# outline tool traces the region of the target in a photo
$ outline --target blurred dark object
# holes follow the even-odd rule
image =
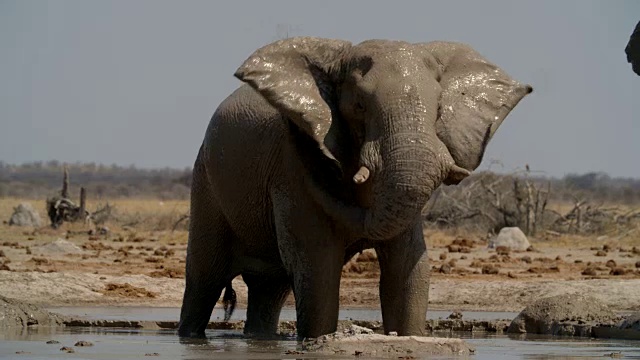
[[[627,56],[627,61],[632,64],[632,68],[635,73],[640,76],[640,21],[636,26],[625,49],[625,52]]]

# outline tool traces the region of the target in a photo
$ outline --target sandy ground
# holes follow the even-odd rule
[[[180,307],[184,288],[184,262],[187,236],[167,232],[141,235],[132,231],[91,236],[85,232],[70,232],[62,230],[24,230],[10,240],[0,239],[0,295],[47,306],[99,305],[104,306],[157,306]],[[569,293],[591,294],[618,311],[640,311],[640,244],[634,249],[633,244],[563,245],[551,240],[533,242],[534,251],[500,254],[478,239],[463,239],[452,236],[439,241],[429,249],[433,267],[430,294],[431,309],[454,310],[519,311],[536,298]],[[375,308],[379,307],[378,288],[379,270],[374,252],[367,251],[352,260],[343,270],[340,301],[343,308],[365,307]],[[234,282],[240,308],[246,306],[246,287],[239,276]],[[293,296],[289,296],[286,306],[293,306]],[[1,225],[6,235],[9,226]]]

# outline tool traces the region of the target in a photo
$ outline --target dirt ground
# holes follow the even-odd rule
[[[89,232],[84,224],[66,225],[57,230],[45,226],[38,229],[19,228],[3,223],[0,227],[0,295],[47,306],[97,305],[110,306],[157,306],[180,307],[184,287],[184,264],[187,234],[185,230],[141,231],[125,227],[110,230],[105,233]],[[640,310],[640,238],[614,239],[569,237],[546,237],[530,239],[533,247],[524,252],[496,251],[487,247],[487,241],[480,236],[462,235],[452,232],[426,231],[433,270],[429,297],[431,309],[454,310],[518,311],[537,298],[568,293],[591,294],[617,310]],[[378,286],[379,270],[375,253],[368,250],[352,259],[343,270],[340,299],[342,308],[379,307]],[[240,308],[246,306],[246,287],[239,276],[234,282]],[[293,296],[289,296],[286,306],[294,306]]]

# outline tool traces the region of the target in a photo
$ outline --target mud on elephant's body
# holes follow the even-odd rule
[[[291,289],[295,295],[299,337],[311,337],[335,331],[338,319],[340,271],[345,261],[361,249],[375,247],[381,268],[380,295],[385,332],[395,331],[400,335],[423,334],[428,301],[429,267],[420,214],[430,195],[442,183],[457,184],[480,164],[487,143],[505,117],[532,88],[520,84],[466,45],[448,42],[414,44],[397,41],[373,40],[354,45],[345,41],[305,37],[282,40],[263,47],[250,56],[234,75],[246,83],[221,103],[210,122],[194,166],[191,202],[191,220],[186,269],[186,285],[179,329],[180,336],[203,336],[210,314],[223,289],[240,273],[248,287],[248,304],[245,334],[275,334],[281,308]]]

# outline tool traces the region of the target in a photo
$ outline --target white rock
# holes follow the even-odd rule
[[[39,246],[36,250],[43,254],[80,254],[84,252],[83,249],[68,241],[64,239],[59,238],[51,243]]]
[[[524,251],[531,246],[525,234],[517,227],[505,227],[500,230],[498,235],[493,238],[489,240],[489,248],[495,248],[499,246],[504,246],[508,247],[512,250],[519,251]]]
[[[15,207],[14,211],[9,221],[9,225],[20,226],[30,226],[37,227],[41,226],[42,222],[38,212],[36,211],[30,203],[22,203]]]

